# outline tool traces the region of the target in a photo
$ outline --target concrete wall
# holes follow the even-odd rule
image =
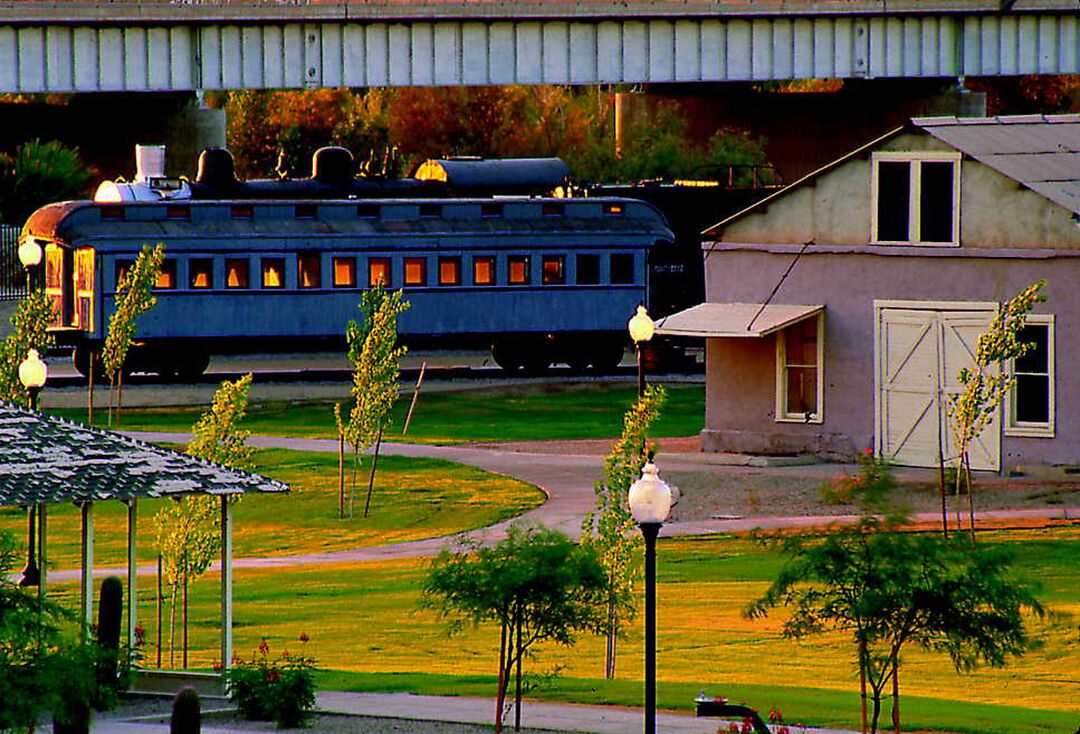
[[[704,450],[774,453],[812,452],[831,459],[853,459],[857,453],[874,444],[874,299],[1003,302],[1039,278],[1047,279],[1048,302],[1037,307],[1036,312],[1056,314],[1056,431],[1054,439],[1002,437],[1002,467],[1035,463],[1080,463],[1080,380],[1076,379],[1067,359],[1080,351],[1080,290],[1073,288],[1080,277],[1080,253],[982,250],[977,254],[963,248],[831,247],[818,245],[802,255],[774,297],[773,303],[825,305],[822,424],[808,425],[775,422],[775,339],[708,339],[706,427],[702,434]],[[799,250],[799,246],[745,247],[727,244],[706,259],[706,292],[708,301],[761,302],[769,295]]]

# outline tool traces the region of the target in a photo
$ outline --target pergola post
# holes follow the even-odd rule
[[[232,503],[230,495],[224,494],[220,497],[221,505],[221,521],[220,525],[221,539],[221,659],[223,671],[232,668],[233,653],[233,612],[232,543]]]
[[[136,646],[137,606],[136,587],[137,566],[136,553],[137,527],[137,500],[133,498],[128,501],[128,530],[127,583],[127,611],[128,623],[127,638],[129,655],[134,653]]]
[[[88,637],[93,618],[93,561],[94,527],[93,501],[85,501],[81,503],[82,518],[81,551],[81,621],[83,625],[83,634]]]
[[[46,537],[48,504],[40,503],[37,509],[37,542],[38,544],[37,553],[40,577],[38,587],[39,600],[44,600],[46,596],[47,558],[47,544]]]

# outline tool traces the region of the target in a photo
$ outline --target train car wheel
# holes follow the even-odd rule
[[[166,361],[160,363],[156,370],[160,376],[167,379],[171,378],[184,382],[191,382],[201,376],[209,366],[210,358],[209,354],[195,351],[184,355],[174,354]]]
[[[519,346],[502,342],[496,342],[492,347],[491,351],[493,360],[506,372],[511,373],[518,371],[525,366],[525,354]]]
[[[601,374],[609,374],[614,372],[623,360],[625,350],[622,343],[612,343],[607,345],[601,345],[595,348],[590,357],[590,362],[594,370]]]
[[[93,370],[94,382],[98,384],[103,384],[109,382],[98,351],[86,346],[75,348],[72,355],[72,359],[73,365],[78,373],[85,378],[89,378],[90,374],[90,361],[93,357]]]
[[[539,354],[531,354],[526,357],[524,366],[527,374],[532,375],[542,375],[546,373],[551,366],[552,362],[549,357]]]

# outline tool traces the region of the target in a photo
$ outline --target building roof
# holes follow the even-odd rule
[[[727,224],[763,207],[825,173],[855,158],[870,152],[888,140],[911,128],[927,133],[973,159],[977,160],[1075,214],[1080,215],[1080,114],[1030,115],[962,118],[952,117],[933,117],[913,118],[908,126],[895,129],[812,172],[780,190],[704,230],[703,236],[716,239]]]
[[[149,498],[190,494],[240,494],[254,492],[287,492],[290,488],[281,482],[223,466],[130,438],[123,435],[35,412],[6,402],[0,404],[0,506],[13,505]]]
[[[1076,214],[1080,214],[1080,114],[1032,115],[978,118],[934,117],[913,119],[912,123],[936,138]]]
[[[824,305],[808,305],[745,303],[721,303],[705,302],[658,320],[655,333],[672,336],[707,337],[762,337],[822,312]]]

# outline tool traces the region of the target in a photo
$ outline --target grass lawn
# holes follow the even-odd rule
[[[580,384],[533,385],[508,388],[421,393],[406,437],[400,435],[411,400],[406,393],[397,403],[388,440],[421,443],[445,443],[617,438],[622,426],[622,416],[636,398],[635,384],[584,383]],[[337,438],[331,402],[270,402],[251,405],[245,426],[258,435],[316,438]],[[704,386],[670,385],[668,402],[651,434],[656,437],[677,437],[695,435],[704,427]],[[122,428],[132,430],[175,431],[188,432],[206,407],[185,407],[124,409]],[[86,421],[85,409],[49,411],[77,421]],[[96,424],[105,425],[106,411],[95,412]]]
[[[689,710],[698,691],[746,701],[763,711],[777,705],[789,722],[857,729],[858,703],[850,643],[845,635],[826,635],[796,643],[780,638],[783,610],[763,621],[748,621],[739,614],[749,600],[759,594],[778,571],[780,558],[746,538],[718,537],[661,540],[659,544],[658,645],[659,704],[665,708]],[[319,660],[323,689],[404,690],[425,693],[493,695],[497,630],[485,625],[448,638],[444,623],[416,605],[427,563],[426,559],[236,571],[236,654],[248,658],[263,636],[274,653],[297,649],[302,631],[311,636],[306,652]],[[956,675],[946,658],[910,649],[901,675],[905,728],[986,734],[1072,732],[1077,722],[1080,688],[1074,671],[1080,668],[1080,647],[1075,622],[1064,616],[1080,613],[1080,527],[984,534],[979,542],[1007,544],[1017,552],[1017,567],[1043,584],[1042,598],[1058,616],[1027,621],[1038,648],[1003,669]],[[640,617],[621,644],[617,680],[602,679],[602,639],[584,635],[571,650],[542,648],[529,668],[540,673],[562,665],[560,677],[532,695],[559,700],[638,706],[641,700],[642,636]],[[210,574],[192,587],[193,665],[211,667],[218,642],[216,624],[217,578]],[[153,584],[147,578],[139,593],[141,621],[155,640]],[[75,586],[52,587],[73,604]],[[147,663],[156,662],[153,646]]]
[[[256,450],[256,471],[289,484],[294,489],[290,495],[249,495],[235,507],[234,541],[236,557],[255,557],[327,551],[394,543],[441,536],[488,525],[516,516],[543,503],[543,492],[517,480],[448,461],[387,456],[380,458],[369,518],[362,518],[369,463],[363,464],[357,478],[357,493],[354,518],[338,520],[338,455],[273,449]],[[95,564],[101,566],[126,566],[127,509],[120,502],[102,502],[95,506]],[[52,568],[78,568],[80,547],[80,510],[70,505],[55,505],[49,508],[49,560]],[[154,516],[164,499],[139,502],[139,562],[150,563],[156,558]],[[4,507],[0,509],[0,529],[10,529],[21,539],[25,532],[26,512],[17,507]],[[346,488],[351,484],[347,473]]]

